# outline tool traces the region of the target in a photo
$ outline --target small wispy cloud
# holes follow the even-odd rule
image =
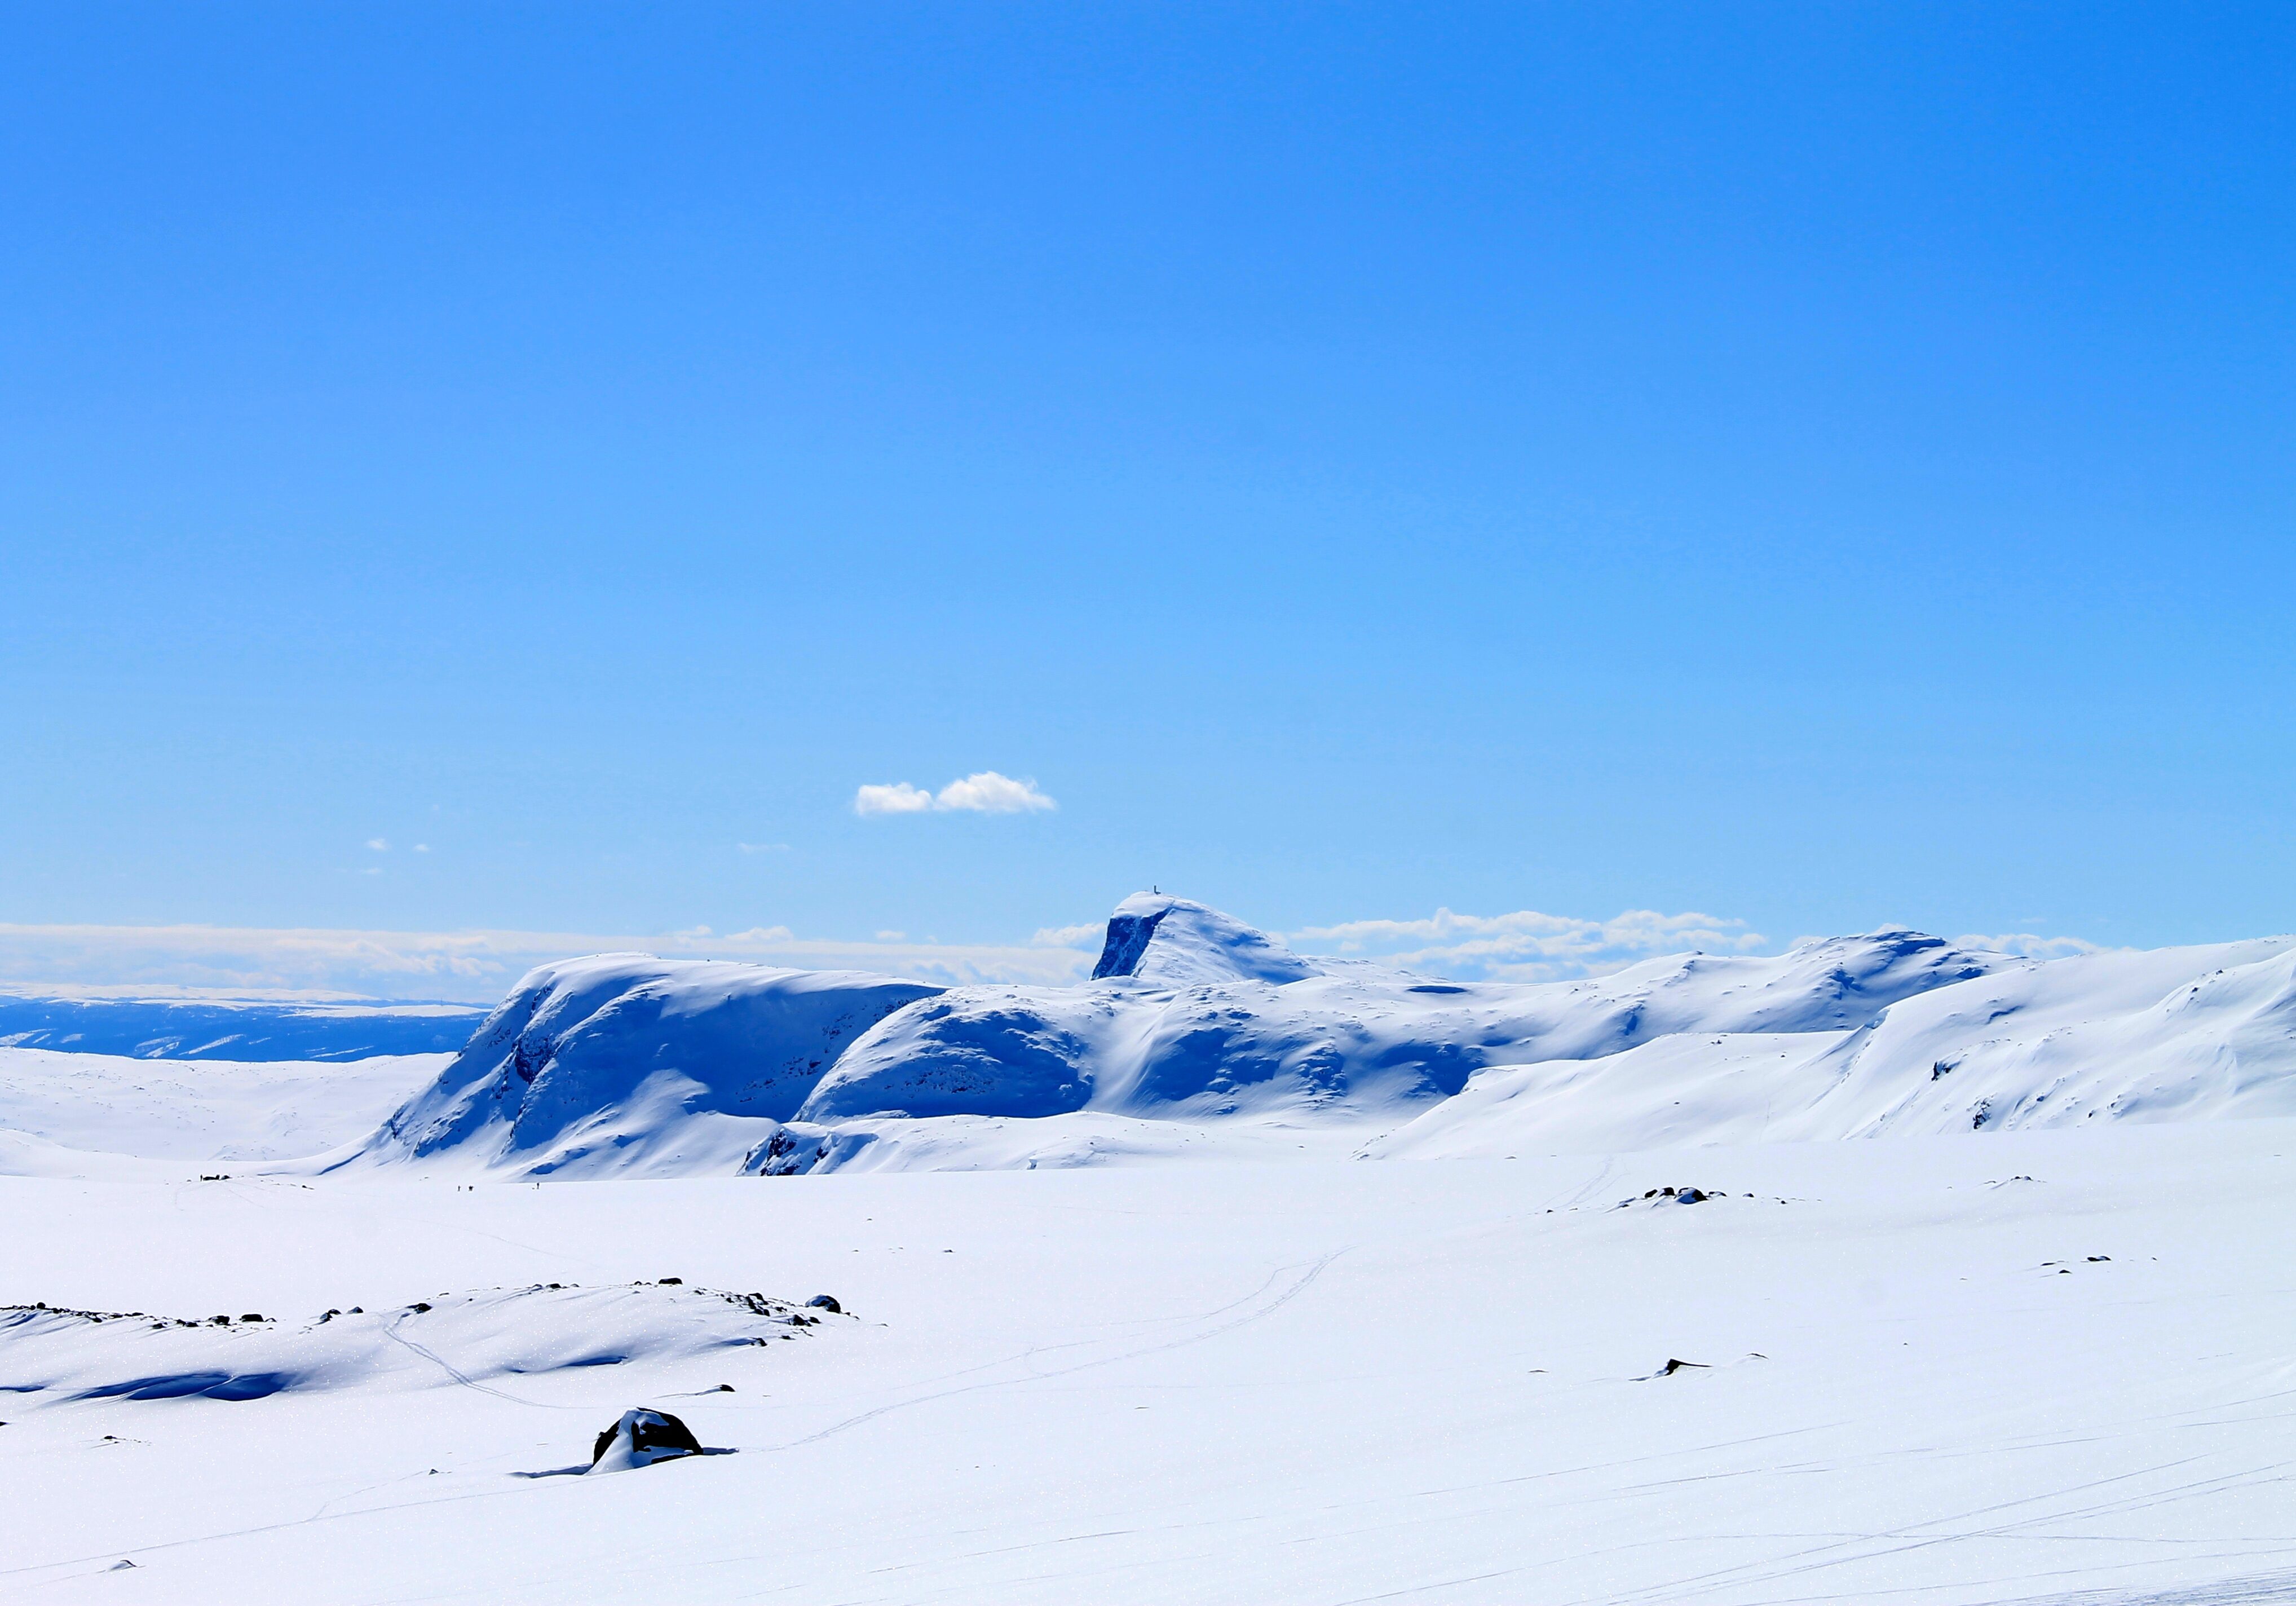
[[[389,851],[390,844],[386,839],[379,837],[366,840],[365,845],[368,849],[377,852]]]
[[[413,846],[412,851],[420,854],[427,854],[431,850],[427,843],[417,843]]]
[[[1061,927],[1039,929],[1031,938],[1032,944],[1041,946],[1074,948],[1098,947],[1103,940],[1106,929],[1104,922],[1095,922]]]
[[[859,786],[854,803],[855,813],[863,816],[926,812],[933,807],[933,795],[906,782],[887,785],[865,784]]]
[[[1057,801],[1043,792],[1033,780],[1017,780],[994,771],[981,771],[949,783],[937,795],[906,782],[886,784],[864,784],[857,789],[853,806],[857,815],[868,816],[931,812],[970,812],[1001,815],[1047,811],[1057,808]]]
[[[1287,933],[1294,946],[1333,945],[1340,955],[1376,958],[1410,969],[1489,979],[1532,981],[1603,974],[1653,955],[1696,950],[1712,953],[1747,953],[1767,947],[1769,939],[1748,929],[1746,922],[1693,912],[1671,914],[1633,909],[1607,920],[1593,920],[1526,910],[1488,916],[1461,914],[1443,907],[1429,917],[1411,920],[1365,920]]]
[[[997,814],[1049,811],[1057,807],[1055,800],[1040,791],[1033,780],[1015,780],[993,771],[981,771],[945,786],[935,800],[935,808]]]
[[[2049,937],[2030,933],[2010,933],[1996,935],[1969,934],[1953,939],[1958,946],[1982,948],[2033,958],[2052,959],[2107,951],[2103,946],[2071,936]]]

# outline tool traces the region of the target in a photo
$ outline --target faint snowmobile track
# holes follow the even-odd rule
[[[508,1402],[537,1408],[555,1409],[540,1402],[521,1397],[472,1379],[429,1348],[400,1334],[396,1329],[406,1318],[402,1316],[382,1326],[381,1331],[384,1336],[438,1367],[460,1385]]]
[[[2296,1569],[2224,1579],[2212,1583],[2157,1590],[2094,1590],[2040,1596],[2021,1597],[2004,1606],[2243,1606],[2261,1602],[2284,1602],[2296,1599]]]
[[[1259,1322],[1284,1307],[1309,1287],[1347,1249],[1332,1250],[1306,1267],[1281,1293],[1222,1323],[1177,1338],[1046,1370],[1032,1370],[1021,1376],[988,1380],[889,1403],[774,1448],[791,1449],[816,1443],[898,1410],[964,1394],[1065,1376],[1196,1345]],[[1278,1267],[1246,1300],[1254,1301],[1285,1274],[1298,1267]],[[1028,1364],[1046,1349],[1032,1348],[1002,1364]]]
[[[1804,1550],[1710,1573],[1666,1582],[1605,1600],[1617,1602],[1693,1599],[1701,1593],[1724,1588],[1741,1589],[1928,1548],[1977,1539],[2016,1537],[2035,1528],[2083,1519],[2121,1514],[2177,1500],[2284,1477],[2287,1462],[2081,1506],[2039,1512],[1993,1526],[1939,1533],[1923,1531],[2101,1489],[2185,1465],[2203,1458],[2193,1456],[2043,1494],[2030,1495],[1869,1534],[1847,1536]],[[2141,1595],[2102,1599],[2145,1600]],[[1591,1599],[1573,1606],[1597,1606]]]

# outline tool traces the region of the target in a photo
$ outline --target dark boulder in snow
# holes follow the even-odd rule
[[[596,1435],[591,1471],[611,1471],[648,1465],[663,1459],[702,1454],[702,1446],[684,1422],[675,1416],[646,1407],[626,1411],[613,1426]]]
[[[821,1294],[814,1297],[807,1302],[808,1307],[824,1309],[833,1314],[842,1314],[841,1305],[835,1298],[825,1294]]]

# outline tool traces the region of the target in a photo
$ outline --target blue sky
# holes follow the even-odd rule
[[[1021,946],[1154,881],[1283,931],[1528,911],[1598,923],[1642,909],[1770,943],[1882,923],[2149,945],[2287,930],[2296,899],[2292,724],[2296,12],[2284,6],[607,7],[554,5],[12,8],[0,70],[0,577],[7,778],[0,797],[0,923],[11,925],[598,934],[786,930],[808,940]],[[942,790],[983,772],[1032,783],[1056,807],[856,812],[863,785]],[[98,975],[93,949],[18,932],[19,971]]]

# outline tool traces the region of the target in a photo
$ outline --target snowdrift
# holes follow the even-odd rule
[[[824,1320],[791,1300],[687,1286],[670,1281],[595,1289],[555,1283],[441,1295],[389,1309],[333,1309],[285,1321],[254,1311],[201,1319],[25,1307],[0,1307],[0,1389],[34,1405],[96,1399],[246,1401],[289,1392],[471,1387],[641,1362],[670,1363],[808,1336]]]
[[[433,1082],[339,1164],[349,1166],[423,1160],[510,1170],[518,1175],[598,1176],[639,1170],[668,1174],[734,1170],[797,1110],[846,1046],[888,1014],[940,990],[926,984],[856,972],[791,971],[717,962],[680,962],[624,955],[562,962],[532,971]]]

